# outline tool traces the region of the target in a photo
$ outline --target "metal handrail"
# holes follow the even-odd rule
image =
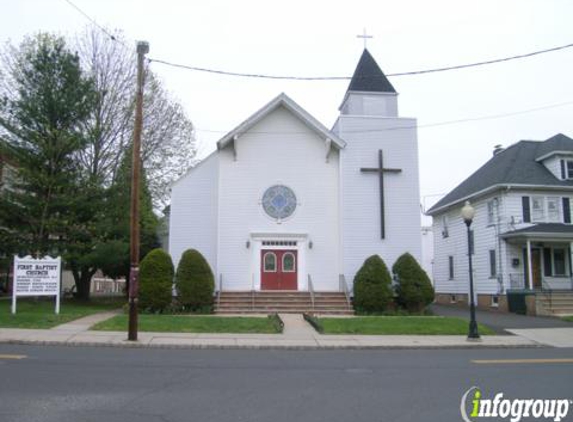
[[[220,304],[222,291],[223,287],[223,276],[221,273],[219,276],[219,286],[217,294],[217,308],[220,308]]]
[[[311,276],[312,275],[308,274],[308,288],[310,296],[311,302],[311,308],[314,312],[315,308],[315,302],[314,289]]]
[[[254,310],[255,308],[255,289],[254,274],[252,274],[251,289],[251,310]]]
[[[541,279],[541,293],[548,299],[549,303],[549,307],[552,308],[552,291],[551,287],[543,277]]]
[[[351,306],[350,295],[344,274],[339,274],[339,290],[343,292],[345,296],[348,306]]]

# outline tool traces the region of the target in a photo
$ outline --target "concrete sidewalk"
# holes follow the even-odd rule
[[[468,342],[465,336],[417,335],[391,335],[386,336],[360,335],[320,335],[303,319],[302,315],[282,314],[281,318],[285,324],[283,334],[208,334],[139,332],[137,342],[126,341],[126,332],[89,331],[89,326],[114,316],[116,312],[107,312],[79,319],[48,330],[0,328],[0,343],[87,346],[140,347],[175,348],[276,349],[381,349],[404,348],[470,348],[537,347],[554,344],[547,342],[539,342],[521,335],[509,336],[483,336],[481,342]]]

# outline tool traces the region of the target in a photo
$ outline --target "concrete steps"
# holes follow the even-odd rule
[[[221,314],[283,313],[312,313],[346,315],[352,315],[354,310],[349,306],[343,293],[339,292],[316,292],[315,297],[314,306],[309,292],[295,291],[257,291],[253,292],[247,291],[223,291],[216,303],[215,312]]]
[[[573,291],[553,291],[549,292],[538,294],[536,299],[538,311],[541,310],[541,313],[556,316],[562,316],[573,315]]]

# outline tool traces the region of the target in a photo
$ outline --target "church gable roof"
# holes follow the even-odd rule
[[[367,49],[364,49],[363,53],[355,70],[347,91],[375,92],[390,93],[396,93],[396,91]]]
[[[346,145],[345,141],[329,130],[305,110],[289,97],[286,94],[282,93],[266,105],[255,113],[250,117],[227,134],[217,142],[217,148],[222,149],[230,145],[239,136],[248,131],[255,125],[276,109],[280,107],[284,107],[292,113],[304,123],[309,128],[326,140],[330,140],[332,145],[340,149],[344,148]]]
[[[496,154],[492,158],[432,207],[427,213],[432,214],[447,208],[476,194],[496,187],[513,186],[535,187],[536,186],[573,188],[573,180],[561,180],[554,176],[551,171],[537,158],[546,154],[551,150],[555,148],[566,151],[573,151],[573,139],[561,134],[559,134],[543,142],[535,141],[521,141]]]

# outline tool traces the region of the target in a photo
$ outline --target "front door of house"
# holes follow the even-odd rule
[[[287,250],[263,249],[261,252],[261,290],[297,290],[297,250]]]
[[[541,257],[541,249],[537,248],[531,248],[531,265],[532,281],[531,285],[533,289],[541,289],[542,285]],[[527,249],[523,249],[523,254],[525,265],[525,277],[526,287],[529,288],[529,271],[527,257]]]
[[[542,285],[541,264],[541,250],[536,248],[531,250],[532,268],[532,273],[533,289],[541,289]]]

